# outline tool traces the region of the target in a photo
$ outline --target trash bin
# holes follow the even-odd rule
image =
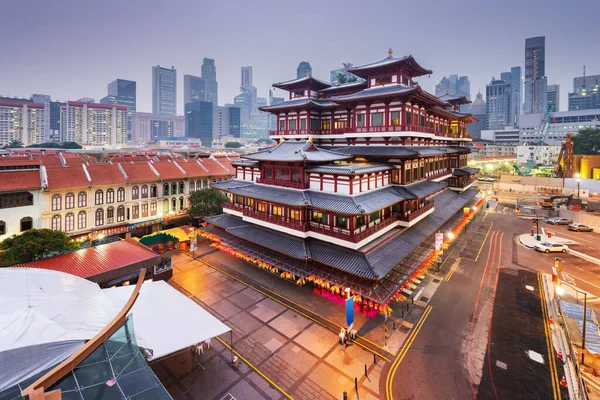
[[[541,235],[537,235],[536,238],[537,241],[541,241]]]
[[[548,238],[552,238],[552,232],[548,231],[547,236],[548,234]]]

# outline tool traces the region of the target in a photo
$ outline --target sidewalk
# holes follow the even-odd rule
[[[525,246],[529,248],[534,248],[536,245],[547,241],[557,243],[568,245],[579,244],[579,243],[572,240],[553,235],[549,236],[545,234],[540,233],[540,240],[538,241],[535,234],[533,236],[529,233],[519,235],[519,242]]]

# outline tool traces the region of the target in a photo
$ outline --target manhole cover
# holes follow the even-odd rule
[[[433,282],[436,283],[440,283],[441,281],[442,280],[435,278],[437,279],[433,279]]]

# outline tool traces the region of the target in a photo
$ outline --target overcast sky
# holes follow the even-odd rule
[[[297,64],[304,60],[311,62],[314,77],[328,80],[330,70],[341,67],[342,62],[361,64],[383,59],[391,46],[395,56],[412,54],[421,65],[434,71],[431,77],[420,77],[420,84],[430,92],[443,76],[451,74],[466,75],[471,79],[472,100],[479,89],[485,94],[485,84],[517,64],[523,68],[525,38],[546,35],[546,73],[550,84],[560,84],[560,109],[567,109],[567,93],[572,90],[572,77],[582,76],[582,66],[586,64],[588,75],[600,74],[600,3],[596,0],[575,0],[567,2],[557,0],[453,1],[411,1],[299,0],[293,1],[249,0],[212,1],[196,0],[105,0],[97,2],[77,0],[24,0],[4,2],[0,15],[0,95],[28,97],[33,93],[49,94],[56,100],[75,100],[82,97],[100,98],[106,96],[107,84],[117,78],[135,80],[137,84],[137,111],[152,111],[151,66],[176,66],[178,77],[178,113],[183,113],[183,74],[199,75],[203,57],[216,59],[220,104],[231,102],[238,93],[240,84],[240,65],[253,65],[254,83],[260,96],[266,97],[271,83],[295,78]],[[284,95],[278,89],[274,95]]]

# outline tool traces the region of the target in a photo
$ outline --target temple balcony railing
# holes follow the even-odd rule
[[[307,226],[304,222],[279,216],[266,214],[261,212],[250,210],[244,210],[243,215],[248,217],[275,224],[285,227],[304,232],[307,231]]]
[[[432,201],[426,201],[422,207],[415,211],[408,212],[403,215],[400,216],[399,219],[406,222],[410,222],[415,219],[419,217],[423,214],[434,208],[434,202]]]
[[[255,181],[260,184],[264,184],[277,186],[289,188],[302,189],[308,189],[308,183],[303,184],[300,182],[281,180],[269,178],[260,178]]]
[[[437,172],[428,172],[425,177],[428,180],[433,180],[442,177],[447,176],[452,174],[452,170],[450,169],[443,169],[445,170],[440,170]]]
[[[312,221],[310,223],[310,231],[347,241],[354,243],[357,243],[378,232],[387,227],[398,220],[397,214],[392,214],[391,216],[383,220],[372,226],[361,231],[360,228],[355,230],[354,233],[347,229],[338,227],[332,227],[328,225],[319,223]]]
[[[457,177],[455,176],[449,179],[448,186],[451,188],[457,188],[462,189],[470,185],[476,181],[478,179],[473,175],[469,175],[471,176],[463,176]]]
[[[393,125],[358,127],[348,127],[327,129],[311,130],[313,129],[281,130],[271,130],[269,134],[274,136],[285,135],[334,135],[348,133],[369,133],[392,132],[414,132],[434,134],[443,137],[470,138],[470,135],[464,134],[460,135],[451,133],[427,126],[423,126],[411,124],[404,124],[402,125]]]

